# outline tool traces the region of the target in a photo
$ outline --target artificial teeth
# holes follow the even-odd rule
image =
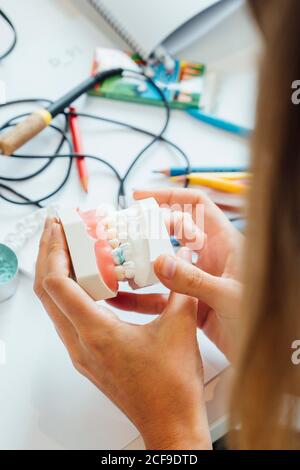
[[[135,266],[134,262],[130,261],[126,261],[122,266],[123,270],[124,268],[126,278],[129,279],[133,279],[135,275]]]
[[[119,240],[115,238],[116,239],[110,239],[109,242],[110,246],[114,249],[118,248],[120,244],[120,241]]]
[[[25,238],[25,239],[29,239],[33,234],[34,233],[31,227],[27,227],[29,228],[25,229],[22,233]]]
[[[114,210],[113,208],[106,205],[100,205],[96,210],[96,216],[99,217],[103,218],[104,217],[109,217],[112,213],[113,215]]]
[[[119,265],[118,267],[117,265],[115,269],[118,281],[125,281],[126,277],[125,271],[123,267],[124,266]]]
[[[115,228],[111,228],[107,230],[107,236],[108,240],[115,240],[117,237],[117,230]]]
[[[105,217],[102,221],[102,223],[107,229],[114,228],[115,228],[116,222],[116,217],[114,216],[107,216],[109,217]]]
[[[122,248],[120,246],[112,251],[112,256],[115,264],[118,265],[122,265],[126,260],[125,255]]]
[[[127,232],[127,227],[126,223],[120,222],[122,223],[118,222],[116,227],[118,232],[121,233]]]
[[[130,261],[131,259],[131,249],[129,244],[128,243],[120,245],[119,249],[123,252],[124,262],[126,261]]]
[[[127,232],[120,232],[118,236],[119,240],[122,242],[126,241],[128,240],[128,236]]]
[[[27,225],[24,221],[21,221],[17,223],[16,226],[16,230],[17,232],[21,232],[25,229]]]

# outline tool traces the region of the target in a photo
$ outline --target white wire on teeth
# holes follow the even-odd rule
[[[135,265],[133,261],[126,261],[122,266],[122,267],[125,271],[125,277],[128,279],[133,279],[135,275]]]
[[[125,270],[122,265],[118,265],[120,266],[116,266],[115,269],[118,281],[122,281],[121,282],[126,280]]]

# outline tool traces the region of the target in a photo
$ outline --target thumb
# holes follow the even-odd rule
[[[196,327],[197,321],[197,306],[198,302],[197,302],[196,298],[172,291],[171,291],[167,305],[164,311],[165,316],[169,314],[173,316],[176,315],[177,317],[182,315],[186,318],[191,316],[192,322]],[[186,264],[193,262],[192,261],[192,252],[184,247],[179,250],[177,254],[177,258],[184,260]]]
[[[154,268],[157,276],[166,287],[172,291],[197,298],[215,310],[222,308],[226,305],[228,297],[228,290],[232,291],[232,285],[233,281],[231,279],[218,277],[211,275],[180,258],[168,255],[161,255],[155,262]]]

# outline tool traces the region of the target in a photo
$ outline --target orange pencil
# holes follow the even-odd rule
[[[81,136],[78,124],[78,118],[76,114],[69,114],[69,121],[70,129],[74,150],[74,152],[80,154],[84,154]],[[89,179],[87,169],[85,158],[83,156],[76,159],[77,166],[81,184],[84,191],[88,194],[88,183]],[[76,113],[76,108],[70,107],[69,109],[70,113]]]

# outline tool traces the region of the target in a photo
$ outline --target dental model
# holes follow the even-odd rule
[[[165,225],[163,213],[154,199],[150,198],[135,203],[127,209],[119,211],[111,211],[101,207],[92,211],[84,212],[74,209],[65,209],[58,212],[65,234],[77,282],[95,301],[103,300],[115,297],[118,292],[120,282],[128,282],[132,288],[136,289],[152,285],[158,282],[153,269],[153,263],[160,254],[174,254],[173,248]]]
[[[28,241],[32,239],[37,232],[41,230],[45,221],[46,217],[54,216],[58,209],[58,205],[51,205],[47,208],[39,209],[28,215],[19,221],[18,221],[13,230],[8,233],[4,239],[3,243],[9,247],[15,252],[21,251]]]

